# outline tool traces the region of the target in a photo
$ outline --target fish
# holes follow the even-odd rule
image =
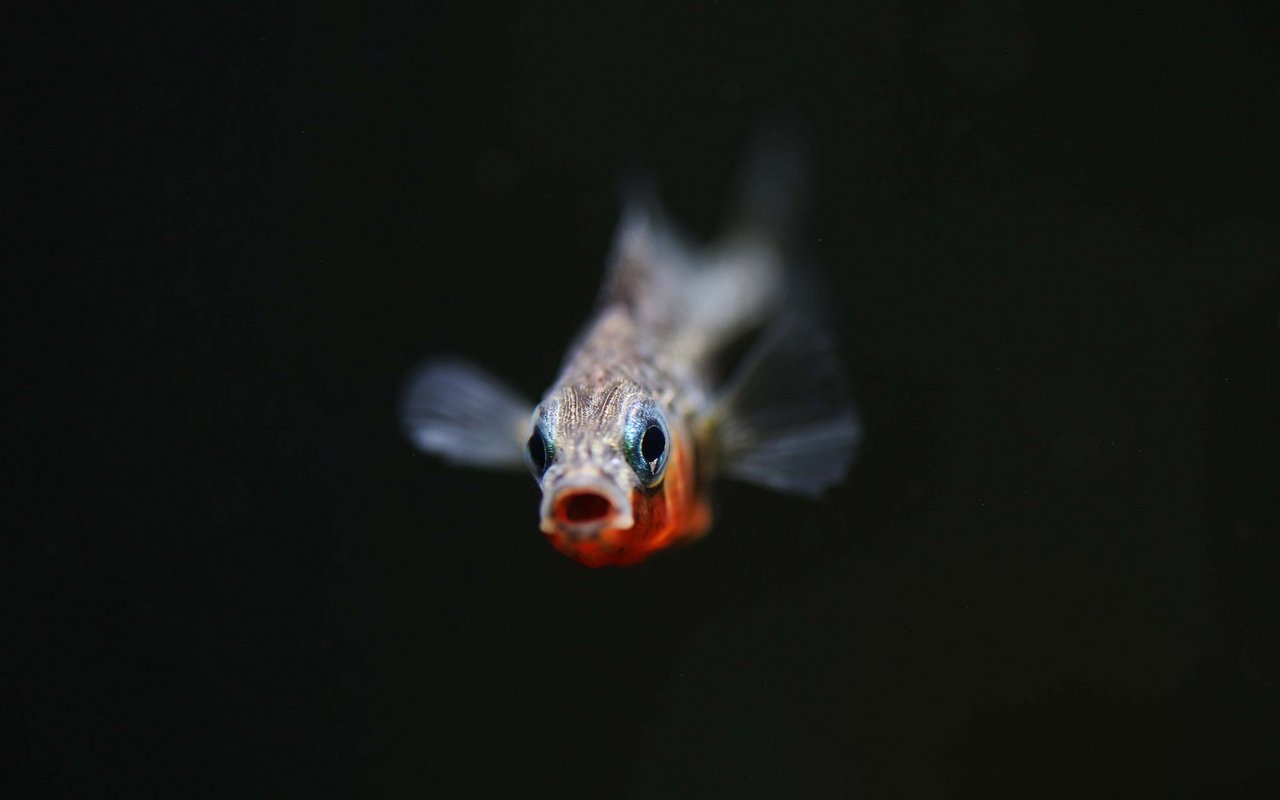
[[[841,364],[821,317],[814,271],[801,269],[794,242],[810,174],[804,147],[793,125],[759,134],[747,150],[736,210],[721,237],[707,244],[696,243],[668,218],[651,180],[631,180],[624,189],[621,213],[594,310],[564,357],[559,373],[536,405],[476,364],[457,358],[432,358],[410,374],[401,398],[400,420],[407,438],[418,449],[456,465],[492,469],[529,469],[540,488],[539,529],[555,549],[586,567],[632,566],[659,552],[700,539],[712,527],[712,486],[722,477],[815,499],[845,479],[863,433]]]

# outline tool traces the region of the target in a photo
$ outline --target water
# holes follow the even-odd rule
[[[35,172],[27,208],[51,264],[80,266],[38,285],[16,330],[42,332],[12,373],[25,403],[14,441],[37,455],[16,528],[32,565],[18,582],[14,771],[26,794],[246,795],[748,797],[1252,794],[1274,777],[1276,512],[1280,277],[1270,122],[1260,112],[1278,75],[1250,29],[1253,12],[1203,9],[1192,37],[1173,19],[1123,20],[1109,11],[873,10],[768,17],[693,9],[668,26],[646,8],[588,18],[549,8],[510,17],[461,7],[404,5],[369,13],[282,8],[249,18],[113,20],[110,37],[84,36],[91,80],[75,105],[91,124],[53,125],[67,110],[48,100],[5,143],[59,157]],[[590,307],[616,212],[613,183],[636,159],[650,166],[675,217],[703,236],[718,224],[741,140],[759,115],[784,103],[806,115],[819,137],[811,248],[826,267],[839,342],[869,435],[847,484],[817,505],[727,483],[716,489],[716,525],[708,539],[630,570],[584,570],[551,550],[536,529],[536,490],[529,478],[449,469],[416,454],[396,431],[395,396],[406,369],[431,352],[467,354],[536,396]]]

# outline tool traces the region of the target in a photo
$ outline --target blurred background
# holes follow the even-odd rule
[[[1280,210],[1276,203],[1280,16],[1267,4],[1201,4],[1137,14],[1085,2],[856,3],[766,9],[714,2],[485,8],[464,3],[276,4],[198,11],[153,4],[65,13],[33,6],[9,27],[7,117],[0,127],[12,255],[8,450],[24,477],[10,492],[2,757],[9,796],[728,797],[1256,796],[1277,778],[1277,535],[1280,531]],[[538,532],[532,479],[447,468],[411,450],[398,431],[395,403],[405,373],[432,353],[467,355],[537,397],[590,308],[618,210],[615,183],[635,163],[649,167],[674,218],[699,238],[717,232],[744,141],[762,116],[783,107],[804,116],[814,132],[816,176],[807,243],[827,268],[836,328],[868,434],[848,483],[817,504],[730,484],[717,486],[717,524],[708,539],[630,570],[586,570],[552,551]]]

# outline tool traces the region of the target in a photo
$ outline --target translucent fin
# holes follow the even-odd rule
[[[745,147],[731,214],[721,237],[702,254],[703,267],[688,285],[688,324],[675,344],[680,353],[695,363],[714,358],[721,348],[765,324],[782,310],[796,307],[805,281],[797,281],[795,241],[803,226],[810,185],[810,135],[800,116],[778,111],[763,120]]]
[[[620,301],[629,307],[639,322],[660,335],[688,315],[684,310],[687,287],[696,271],[697,256],[666,216],[652,182],[634,176],[625,182],[623,189],[623,210],[615,234],[601,297],[602,305]]]
[[[725,389],[718,412],[718,464],[723,475],[779,490],[815,497],[844,479],[861,436],[860,424],[848,396],[842,372],[826,337],[807,323],[787,317],[770,327],[746,356]]]
[[[517,468],[523,466],[523,446],[533,406],[490,374],[467,362],[456,360],[441,360],[428,363],[413,374],[406,385],[401,406],[401,420],[406,434],[419,449],[439,456],[453,463],[488,468]]]
[[[799,114],[780,109],[763,119],[754,132],[745,149],[742,170],[738,176],[737,201],[728,225],[729,237],[742,236],[770,241],[784,248],[803,222],[811,189],[812,176],[811,169],[812,133]]]
[[[724,342],[759,324],[786,295],[781,254],[769,239],[740,237],[724,240],[712,248],[694,248],[667,218],[651,184],[633,179],[628,186],[623,213],[616,233],[601,302],[626,304],[638,324],[659,341],[663,349],[682,361],[697,365],[713,355]]]

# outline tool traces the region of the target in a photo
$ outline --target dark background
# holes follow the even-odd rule
[[[1280,473],[1280,213],[1276,203],[1280,19],[1263,4],[1206,4],[1132,15],[1095,3],[869,3],[757,10],[734,4],[626,3],[611,11],[549,3],[514,9],[404,2],[176,10],[160,4],[14,15],[3,60],[8,112],[0,129],[9,243],[5,448],[24,476],[9,486],[1,776],[23,796],[725,797],[1256,796],[1277,778],[1277,501]],[[529,478],[449,469],[412,451],[399,435],[393,407],[405,371],[433,352],[465,353],[537,396],[591,303],[617,211],[614,181],[633,162],[650,166],[674,215],[698,236],[715,232],[744,139],[761,116],[785,106],[812,124],[818,169],[809,242],[829,268],[837,331],[869,434],[849,482],[818,505],[724,484],[711,537],[631,570],[585,570],[553,552],[536,532],[536,489]]]

